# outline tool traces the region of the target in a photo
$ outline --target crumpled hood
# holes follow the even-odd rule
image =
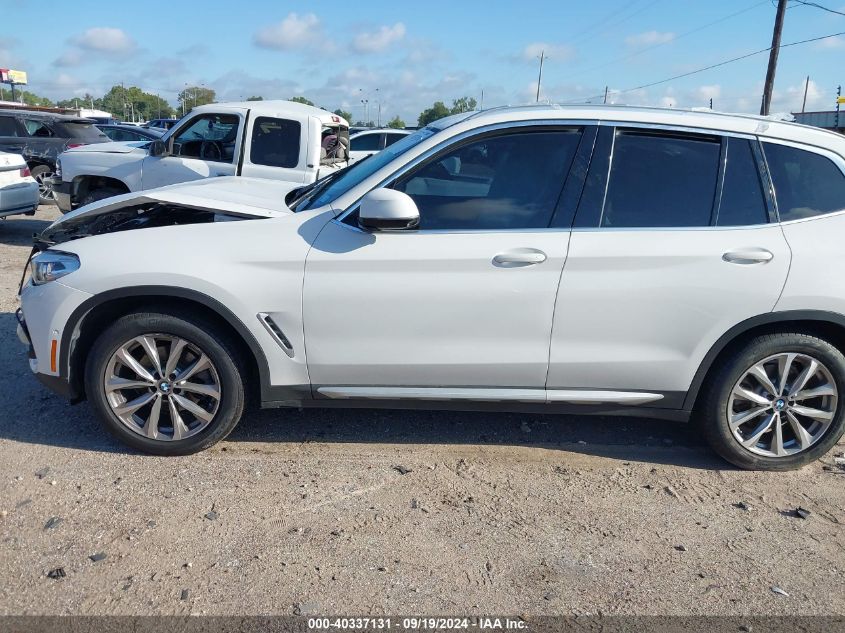
[[[285,205],[285,195],[298,186],[294,183],[232,176],[212,178],[115,196],[87,205],[63,216],[46,228],[36,241],[48,245],[98,234],[125,230],[196,223],[267,218],[289,215],[293,212]]]
[[[151,141],[123,141],[121,142],[112,142],[94,143],[83,145],[66,150],[67,153],[86,152],[115,153],[129,153],[133,151],[146,154],[146,149]]]

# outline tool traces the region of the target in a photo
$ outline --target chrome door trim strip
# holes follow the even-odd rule
[[[572,389],[559,389],[553,390],[522,388],[466,388],[418,387],[351,386],[325,386],[317,388],[317,393],[331,399],[342,399],[353,398],[376,399],[450,400],[534,402],[545,403],[565,403],[586,405],[605,404],[638,405],[657,401],[663,399],[664,395],[655,393]]]
[[[596,404],[604,404],[639,405],[657,401],[663,399],[664,395],[655,393],[590,390],[574,390],[565,389],[561,390],[547,390],[547,402],[562,402],[585,405]]]

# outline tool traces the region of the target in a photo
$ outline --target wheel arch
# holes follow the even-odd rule
[[[806,333],[818,336],[828,341],[845,354],[845,315],[821,310],[794,310],[769,313],[750,318],[736,325],[718,339],[705,356],[700,364],[685,398],[683,409],[689,411],[693,410],[697,404],[702,389],[711,373],[718,365],[718,361],[737,346],[759,335],[786,331]]]
[[[258,402],[265,401],[270,390],[269,368],[266,357],[258,342],[242,321],[219,301],[198,291],[182,288],[163,286],[138,286],[108,291],[95,295],[79,306],[70,316],[63,331],[60,346],[60,376],[68,381],[75,401],[84,400],[84,368],[88,353],[99,332],[120,316],[139,310],[168,308],[196,310],[232,337],[233,341],[239,345],[249,365],[249,375],[245,377],[248,398]]]
[[[86,195],[89,191],[99,188],[112,187],[120,190],[124,193],[129,193],[132,189],[123,181],[115,177],[96,175],[78,175],[73,178],[73,194],[78,198]]]

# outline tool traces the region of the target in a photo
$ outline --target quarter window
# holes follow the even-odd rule
[[[39,137],[46,138],[54,135],[51,129],[42,121],[30,119],[25,119],[24,124],[28,134],[32,137]]]
[[[619,130],[616,135],[606,197],[600,226],[611,228],[634,227],[690,227],[710,225],[719,170],[720,138],[701,135],[675,135],[626,130]]]
[[[819,154],[775,143],[764,143],[766,159],[774,186],[780,220],[785,221],[800,219],[829,213],[845,209],[845,175],[833,161]]]
[[[579,129],[516,133],[474,141],[440,155],[396,183],[394,188],[407,194],[415,201],[420,213],[420,229],[484,230],[542,228],[548,227],[581,136]]]
[[[377,133],[373,133],[369,134],[364,134],[350,138],[350,147],[351,151],[378,151],[380,148],[380,139],[381,135]]]
[[[285,168],[295,168],[299,162],[301,127],[299,122],[283,119],[267,117],[257,117],[253,127],[250,154],[250,161],[254,164]]]
[[[750,141],[736,138],[727,138],[726,170],[717,220],[718,226],[739,226],[763,224],[769,220],[758,169]]]
[[[389,133],[385,133],[385,147],[389,146],[406,136],[405,134]]]

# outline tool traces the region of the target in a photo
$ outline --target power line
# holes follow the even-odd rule
[[[796,2],[801,5],[816,8],[824,11],[842,16],[845,16],[845,12],[838,11],[821,5],[817,3],[803,0],[792,0]]]
[[[615,90],[610,92],[617,94],[623,94],[640,90],[663,84],[679,79],[694,75],[768,52],[773,48],[771,46],[762,49],[691,71],[653,82],[634,87],[621,90]],[[845,35],[845,31],[788,43],[779,45],[781,49],[798,45],[814,42]],[[561,102],[562,103],[575,103],[586,102],[596,99],[601,98],[603,94]]]
[[[701,31],[710,27],[721,23],[752,10],[762,5],[769,4],[769,0],[762,0],[762,1],[713,21],[675,36],[668,40],[638,50],[622,57],[616,58],[602,64],[583,69],[564,77],[564,80],[576,76],[604,68],[634,58],[654,49],[677,41],[678,40]]]
[[[689,72],[678,75],[662,80],[619,91],[621,93],[630,92],[651,87],[696,74],[732,63],[746,59],[750,57],[769,52],[773,47],[770,46],[756,51]],[[779,48],[785,48],[802,44],[809,43],[840,36],[845,35],[845,31],[828,35],[782,44]]]

